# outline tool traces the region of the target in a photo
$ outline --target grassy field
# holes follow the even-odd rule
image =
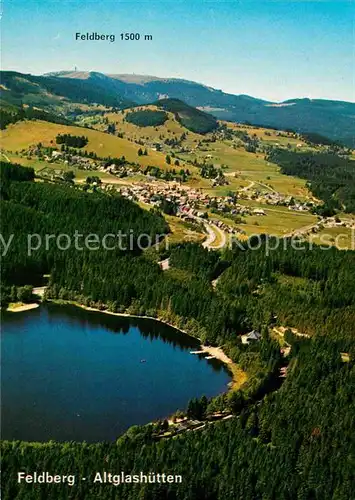
[[[292,232],[311,225],[317,223],[317,217],[307,212],[297,212],[289,210],[285,207],[274,207],[259,205],[265,212],[266,216],[255,216],[253,215],[245,217],[246,223],[239,226],[241,228],[248,234],[262,234],[260,233],[272,234],[278,236],[283,236]]]
[[[1,144],[3,149],[13,152],[25,149],[40,142],[44,145],[55,145],[55,139],[58,134],[84,135],[88,137],[88,144],[84,149],[90,152],[94,152],[101,157],[116,157],[125,156],[128,161],[138,163],[142,166],[154,165],[163,168],[168,168],[164,154],[149,149],[149,156],[138,156],[138,150],[140,146],[126,139],[122,139],[99,131],[72,126],[61,125],[42,121],[25,121],[10,125],[6,129],[1,132]]]
[[[108,173],[99,171],[88,171],[76,168],[72,166],[68,166],[63,163],[51,163],[37,159],[29,159],[18,154],[6,152],[8,153],[0,153],[2,159],[7,161],[7,159],[14,163],[17,163],[21,165],[34,168],[37,175],[42,175],[46,172],[54,172],[59,171],[63,172],[68,171],[73,171],[75,175],[75,180],[80,183],[85,181],[88,176],[93,175],[97,176],[105,183],[110,183],[115,184],[120,183],[120,179]]]
[[[317,223],[317,217],[307,212],[297,212],[289,210],[285,207],[280,206],[274,207],[267,205],[262,205],[244,200],[243,204],[252,208],[262,208],[266,214],[265,216],[255,216],[257,215],[244,216],[243,219],[246,223],[239,224],[230,219],[219,214],[209,213],[209,218],[220,220],[230,226],[245,231],[246,236],[257,234],[269,234],[277,236],[284,236],[292,232],[311,225]]]
[[[237,183],[241,185],[240,181],[243,181],[243,188],[246,182],[255,181],[270,185],[271,189],[273,189],[284,195],[291,195],[296,196],[301,199],[305,199],[309,197],[309,192],[305,185],[306,184],[304,180],[281,174],[278,166],[265,161],[263,155],[258,153],[250,153],[241,148],[235,149],[221,142],[217,142],[214,150],[215,154],[212,159],[213,162],[226,165],[227,167],[226,172],[230,183]],[[236,174],[236,178],[230,175],[231,173]]]
[[[255,135],[264,142],[275,145],[286,146],[290,144],[295,147],[299,146],[300,148],[307,147],[306,143],[302,139],[298,138],[294,138],[286,133],[276,129],[271,129],[249,125],[227,122],[222,122],[234,130],[242,131],[247,133],[251,136]],[[288,135],[285,138],[284,135]]]
[[[332,246],[334,245],[341,250],[351,249],[355,251],[355,223],[353,228],[339,227],[327,228],[316,234],[311,236],[310,240],[315,243],[324,246]]]
[[[224,171],[230,185],[222,187],[228,190],[235,190],[246,186],[252,181],[266,184],[270,186],[269,190],[274,190],[285,196],[292,195],[303,201],[311,197],[309,191],[306,187],[306,181],[298,178],[281,174],[280,169],[277,165],[265,161],[262,154],[249,153],[240,147],[236,149],[220,141],[216,141],[210,149],[202,154],[200,150],[196,149],[193,153],[187,154],[178,154],[179,158],[192,161],[196,158],[198,162],[202,163],[208,154],[212,156],[207,161],[216,165],[226,165]],[[209,187],[211,192],[216,190],[216,195],[221,188],[212,188],[209,182]],[[258,189],[262,190],[260,185]]]
[[[194,177],[187,184],[193,187],[205,189],[209,194],[219,196],[226,195],[228,191],[235,191],[246,186],[251,182],[261,183],[269,186],[270,190],[274,190],[285,195],[293,195],[300,199],[306,199],[310,197],[304,180],[281,174],[279,169],[276,165],[266,162],[261,154],[248,153],[242,148],[235,149],[226,143],[219,141],[209,144],[206,152],[196,146],[197,134],[189,133],[183,145],[195,148],[189,154],[179,154],[179,158],[192,161],[196,158],[200,163],[210,154],[208,161],[218,165],[224,165],[229,184],[225,186],[211,187],[211,181],[198,177],[198,169],[180,160],[180,168],[189,168]],[[2,148],[9,152],[19,151],[41,142],[45,145],[55,145],[55,137],[60,133],[69,133],[73,135],[86,135],[89,140],[86,150],[95,152],[99,156],[104,157],[125,156],[129,162],[138,162],[142,167],[153,165],[165,169],[170,169],[165,160],[166,153],[156,151],[148,147],[148,156],[138,156],[138,150],[141,146],[131,141],[136,139],[148,142],[156,137],[158,133],[154,127],[138,127],[129,123],[121,124],[131,131],[128,138],[120,138],[95,130],[55,124],[39,121],[29,122],[19,122],[10,126],[1,133]],[[174,132],[180,134],[185,130],[180,124],[170,117],[163,126],[158,127],[159,135],[173,137]],[[257,188],[262,191],[268,188],[259,184]],[[120,113],[116,113],[114,117],[124,117]]]
[[[166,138],[178,137],[185,132],[187,136],[185,143],[190,146],[201,137],[199,135],[185,129],[180,123],[176,121],[172,113],[166,112],[169,118],[164,124],[158,127],[149,126],[145,127],[140,127],[125,121],[126,114],[131,112],[132,108],[124,111],[116,113],[105,113],[104,117],[100,116],[86,117],[79,122],[82,125],[88,124],[102,131],[106,130],[107,126],[105,119],[107,118],[110,123],[114,123],[116,128],[116,132],[123,133],[125,138],[133,140],[144,140],[154,142],[158,139],[158,136],[162,136]],[[156,111],[161,109],[153,105],[141,106],[133,109],[134,110],[149,110]]]
[[[134,141],[142,141],[151,146],[155,141],[163,145],[164,153],[174,151],[170,147],[166,147],[164,143],[165,139],[177,138],[186,132],[186,138],[183,142],[184,148],[191,151],[187,153],[177,153],[179,159],[187,162],[196,160],[200,163],[207,162],[226,167],[225,171],[228,176],[229,186],[226,190],[236,190],[247,185],[251,180],[269,184],[271,188],[285,195],[293,195],[300,199],[309,199],[309,192],[305,185],[305,181],[294,177],[282,175],[278,166],[265,161],[263,153],[247,153],[243,147],[235,148],[232,141],[218,141],[198,144],[203,139],[211,139],[213,133],[203,136],[188,131],[177,122],[171,113],[168,113],[169,119],[162,125],[158,127],[140,127],[124,121],[125,112],[106,113],[104,117],[100,115],[83,119],[82,124],[87,123],[100,130],[105,130],[107,126],[105,119],[115,124],[116,132],[122,132],[125,138]],[[289,137],[280,136],[278,131],[255,127],[245,126],[224,122],[229,128],[246,132],[250,135],[254,134],[266,144],[300,146],[307,147],[302,140]],[[218,188],[212,188],[210,182],[204,179],[189,180],[189,185],[194,187],[207,189],[211,194],[222,195],[225,191]],[[157,106],[141,106],[135,109],[144,109],[157,110]],[[190,165],[189,169],[195,174],[199,171]],[[233,174],[238,174],[235,178]]]
[[[168,240],[169,244],[177,243],[183,241],[187,241],[202,242],[207,236],[203,233],[198,232],[191,229],[189,227],[185,222],[178,218],[173,216],[165,215],[165,218],[169,225],[171,232],[168,236]]]

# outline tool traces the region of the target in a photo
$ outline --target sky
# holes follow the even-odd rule
[[[2,13],[2,69],[35,74],[64,70],[96,71],[106,73],[133,73],[192,80],[234,94],[245,94],[274,101],[280,101],[297,97],[305,97],[355,101],[355,1],[252,0],[206,1],[182,0],[167,1],[75,0],[3,0]],[[75,34],[92,33],[115,34],[116,41],[75,41]],[[120,33],[141,33],[140,41],[121,41]],[[143,35],[151,35],[153,40],[145,41]]]

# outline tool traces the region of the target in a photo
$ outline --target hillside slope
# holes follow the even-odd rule
[[[207,114],[202,111],[190,106],[178,99],[171,99],[161,99],[156,104],[163,109],[174,114],[176,120],[189,130],[196,133],[203,134],[210,132],[217,128],[218,124],[217,120],[212,116]]]
[[[61,72],[52,74],[62,78],[71,79],[83,78],[92,84],[104,84],[107,90],[118,92],[124,99],[142,104],[150,103],[163,98],[174,98],[182,100],[191,106],[198,107],[221,119],[267,126],[282,129],[292,129],[298,132],[316,132],[332,139],[341,141],[350,146],[355,146],[355,104],[350,102],[315,99],[293,99],[280,103],[271,102],[244,95],[234,95],[191,81],[173,78],[159,78],[151,76],[129,75],[114,75],[106,76],[95,72],[85,73]]]
[[[112,80],[104,75],[99,74],[94,78],[62,78],[37,76],[10,71],[1,71],[1,92],[0,94],[1,104],[10,107],[18,107],[22,105],[27,105],[55,111],[61,110],[67,103],[101,104],[107,106],[111,106],[122,108],[132,105],[132,102],[128,101],[121,97],[114,85],[110,85]]]
[[[166,167],[165,155],[156,151],[150,151],[149,156],[138,156],[139,146],[136,144],[126,139],[117,137],[97,130],[85,129],[79,127],[62,125],[40,121],[23,121],[11,125],[5,130],[1,132],[1,139],[2,147],[8,151],[15,151],[28,148],[35,145],[40,142],[44,145],[49,146],[55,143],[56,136],[59,134],[70,134],[76,136],[82,136],[84,133],[88,139],[88,143],[85,149],[89,152],[95,153],[100,157],[117,157],[124,156],[129,162],[138,162],[143,166],[147,166],[153,164],[159,167]]]

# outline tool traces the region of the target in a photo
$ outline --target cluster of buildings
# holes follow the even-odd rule
[[[101,162],[87,157],[74,154],[67,152],[61,151],[51,148],[44,148],[44,152],[40,146],[34,146],[25,151],[21,152],[30,158],[34,156],[49,163],[61,163],[67,166],[72,166],[84,170],[97,170],[101,166]]]
[[[211,414],[206,416],[203,420],[199,420],[186,417],[178,418],[173,421],[169,421],[167,428],[162,430],[155,435],[156,439],[168,438],[188,431],[194,431],[202,429],[208,425],[212,424],[215,422],[228,420],[233,418],[233,414],[232,414],[227,411],[223,411],[219,412],[215,412]]]
[[[69,153],[66,153],[58,151],[53,151],[49,159],[45,154],[44,159],[50,163],[54,161],[59,161],[63,163],[68,166],[72,166],[78,168],[82,170],[96,170],[100,165],[100,163],[89,158]]]
[[[241,340],[243,344],[248,344],[254,342],[260,341],[262,337],[261,333],[256,330],[252,330],[252,331],[246,334],[241,336]]]
[[[203,196],[197,191],[186,186],[183,187],[179,184],[175,182],[169,182],[153,181],[148,183],[142,182],[120,188],[121,195],[126,197],[129,199],[142,202],[147,204],[156,205],[163,199],[167,201],[172,201],[177,204],[179,211],[184,207],[191,209],[197,209],[200,204],[204,202]]]
[[[342,220],[341,220],[336,217],[330,217],[326,218],[323,218],[316,224],[312,227],[311,232],[313,233],[317,233],[326,228],[332,228],[339,227],[355,229],[355,221],[350,219]]]
[[[336,217],[330,217],[323,220],[322,219],[322,224],[326,226],[327,227],[338,227],[355,228],[355,220],[349,219],[340,220],[340,219],[335,216]]]
[[[291,210],[298,211],[310,211],[315,206],[315,202],[310,200],[306,202],[302,202],[296,199],[292,196],[286,196],[274,191],[265,193],[261,193],[260,191],[256,190],[244,190],[237,194],[242,199],[247,199],[259,202],[259,203],[268,205],[277,206],[283,206],[287,207]]]
[[[210,219],[209,222],[217,227],[226,233],[231,234],[245,234],[247,233],[243,230],[242,229],[229,226],[229,225],[222,221],[217,219]]]
[[[178,214],[181,218],[188,218],[189,215],[196,216],[200,218],[207,218],[207,214],[206,209],[212,208],[214,211],[223,213],[227,211],[233,215],[257,215],[266,216],[264,209],[252,209],[236,203],[235,197],[216,197],[203,192],[175,182],[154,181],[147,183],[145,182],[137,183],[120,188],[121,195],[133,200],[142,202],[147,204],[156,205],[163,199],[174,202],[177,206]]]
[[[294,234],[297,234],[297,236],[308,236],[315,235],[321,232],[326,229],[333,228],[347,228],[352,229],[355,235],[355,220],[350,218],[341,220],[336,216],[332,217],[323,218],[319,219],[318,222],[311,226],[298,230],[296,230]],[[328,243],[325,240],[324,243]]]
[[[105,160],[89,156],[85,156],[65,151],[60,151],[51,147],[49,148],[42,148],[37,146],[33,146],[29,148],[29,150],[23,152],[29,157],[35,156],[49,163],[63,164],[70,167],[71,166],[82,170],[91,171],[99,170],[97,171],[107,172],[120,177],[130,175],[134,175],[135,172],[133,168],[129,168],[126,164],[121,165],[111,164],[107,168]]]
[[[219,207],[224,206],[226,199],[222,197],[212,197],[208,194],[203,192],[175,182],[161,181],[152,180],[151,182],[141,182],[129,186],[125,186],[120,189],[121,195],[125,196],[131,199],[154,205],[159,200],[164,199],[175,202],[178,207],[178,211],[182,214],[187,213],[192,209],[197,211],[200,207],[210,207],[213,200]],[[204,215],[197,215],[202,217]]]
[[[158,207],[163,199],[167,201],[175,203],[177,210],[176,216],[187,222],[194,222],[203,220],[207,223],[212,224],[216,226],[226,233],[231,234],[244,234],[244,231],[216,218],[208,219],[207,209],[211,207],[213,201],[213,212],[224,214],[226,203],[234,203],[233,208],[228,212],[233,215],[253,215],[266,216],[265,210],[259,209],[253,209],[236,204],[231,197],[212,197],[208,194],[203,193],[198,190],[172,182],[163,182],[155,181],[150,183],[143,182],[124,186],[119,189],[120,194],[132,201],[136,201]]]

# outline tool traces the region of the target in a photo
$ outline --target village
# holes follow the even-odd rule
[[[52,180],[59,180],[64,177],[59,165],[63,165],[66,169],[71,167],[86,171],[96,171],[110,174],[119,178],[131,178],[140,174],[147,178],[145,183],[137,183],[132,179],[131,192],[123,189],[122,194],[133,199],[137,196],[137,200],[154,205],[156,195],[178,203],[181,214],[188,214],[191,209],[204,207],[214,209],[220,214],[229,213],[233,216],[245,216],[249,215],[266,216],[265,211],[261,208],[251,209],[237,202],[237,200],[255,202],[261,205],[284,206],[294,211],[312,212],[317,204],[315,199],[297,200],[294,196],[281,194],[267,184],[253,181],[246,187],[242,187],[226,196],[215,196],[204,193],[202,189],[194,189],[183,182],[177,172],[173,169],[161,172],[159,168],[142,169],[138,163],[128,162],[124,156],[110,160],[109,158],[100,158],[94,153],[68,148],[63,145],[59,151],[53,144],[49,147],[45,147],[40,143],[25,150],[20,150],[20,155],[29,159],[36,157],[41,161],[54,165],[58,165],[58,169],[46,168],[41,169],[41,175]],[[229,184],[229,177],[242,178],[238,172],[222,173],[221,165],[210,165],[216,177],[207,178],[212,188]],[[212,159],[211,155],[207,155],[203,161]],[[157,176],[156,170],[162,175]],[[183,180],[187,179],[184,173]],[[203,177],[203,171],[199,172]]]
[[[225,232],[230,234],[243,233],[243,231],[215,218],[209,218],[207,210],[213,207],[213,209],[216,213],[225,211],[227,206],[232,207],[228,209],[232,214],[247,215],[265,215],[265,211],[258,209],[250,209],[244,206],[236,204],[233,197],[215,197],[198,190],[172,182],[172,183],[153,181],[149,183],[137,183],[131,186],[126,186],[119,188],[120,194],[128,199],[159,207],[161,204],[162,200],[173,203],[176,207],[176,216],[187,222],[195,222],[197,221],[215,225]]]
[[[286,197],[278,193],[270,193],[264,194],[257,190],[248,195],[245,191],[240,190],[235,193],[230,193],[225,196],[214,196],[207,193],[202,189],[195,189],[177,182],[163,182],[150,178],[148,182],[139,182],[120,188],[120,193],[129,199],[153,205],[158,205],[160,200],[163,199],[176,203],[178,207],[178,215],[183,218],[187,218],[191,213],[199,217],[204,218],[207,214],[200,208],[213,209],[222,213],[245,216],[249,215],[266,216],[265,210],[260,208],[252,208],[241,204],[236,201],[240,200],[252,200],[264,205],[274,205],[287,206],[290,210],[309,211],[315,204],[311,201],[304,203],[296,200],[291,196]]]
[[[111,160],[96,157],[92,153],[88,154],[73,150],[59,150],[53,146],[46,148],[39,144],[19,153],[30,158],[36,157],[44,163],[44,168],[38,171],[38,175],[53,181],[66,181],[70,180],[66,170],[71,167],[90,172],[105,172],[122,179],[122,184],[114,186],[121,195],[133,201],[146,204],[161,209],[167,203],[173,206],[173,215],[187,222],[200,224],[201,228],[208,225],[215,226],[225,233],[245,235],[246,233],[239,225],[245,223],[245,216],[267,217],[267,206],[275,206],[286,207],[291,211],[313,213],[319,202],[313,198],[300,200],[290,195],[281,194],[267,184],[255,181],[251,181],[247,186],[228,192],[224,195],[214,195],[212,188],[221,183],[216,179],[209,179],[211,188],[195,188],[179,179],[168,180],[164,178],[158,178],[149,172],[144,173],[140,168],[139,164],[126,162],[125,158]],[[320,233],[323,229],[336,227],[353,228],[354,224],[353,220],[334,217],[319,217],[317,222],[296,231],[297,236],[308,237]],[[239,172],[222,175],[228,185],[229,176],[239,177]],[[100,184],[100,189],[109,189],[110,183]],[[45,163],[59,166],[57,168],[46,168]],[[144,180],[136,180],[138,173],[142,176]],[[96,188],[93,182],[91,187]]]
[[[317,201],[309,199],[301,201],[292,196],[286,196],[276,191],[268,185],[253,181],[248,186],[239,188],[235,192],[227,191],[226,195],[213,195],[212,189],[217,179],[209,179],[212,188],[195,188],[180,180],[167,180],[153,176],[148,171],[144,176],[145,180],[137,181],[137,173],[144,175],[138,164],[127,163],[124,158],[112,162],[95,157],[78,154],[74,151],[60,151],[53,147],[47,148],[38,145],[30,147],[28,151],[21,151],[21,154],[26,155],[30,158],[35,156],[44,162],[59,166],[55,169],[45,167],[37,173],[42,177],[54,181],[62,180],[69,181],[68,172],[60,168],[62,164],[66,168],[74,167],[89,172],[105,172],[122,179],[122,185],[114,185],[120,194],[130,200],[146,204],[161,209],[163,205],[167,203],[173,205],[174,209],[172,214],[186,222],[197,223],[203,226],[210,225],[215,226],[226,234],[234,234],[245,235],[246,233],[241,227],[237,227],[245,222],[244,218],[249,216],[263,217],[267,216],[266,206],[279,206],[286,207],[291,211],[311,212],[316,207]],[[322,230],[324,223],[331,227],[339,225],[336,221],[326,222],[321,218],[318,223],[299,232],[299,236],[317,233]],[[110,183],[100,184],[100,189],[109,189]],[[346,222],[342,222],[343,226],[348,227]],[[237,173],[233,176],[238,177]]]

